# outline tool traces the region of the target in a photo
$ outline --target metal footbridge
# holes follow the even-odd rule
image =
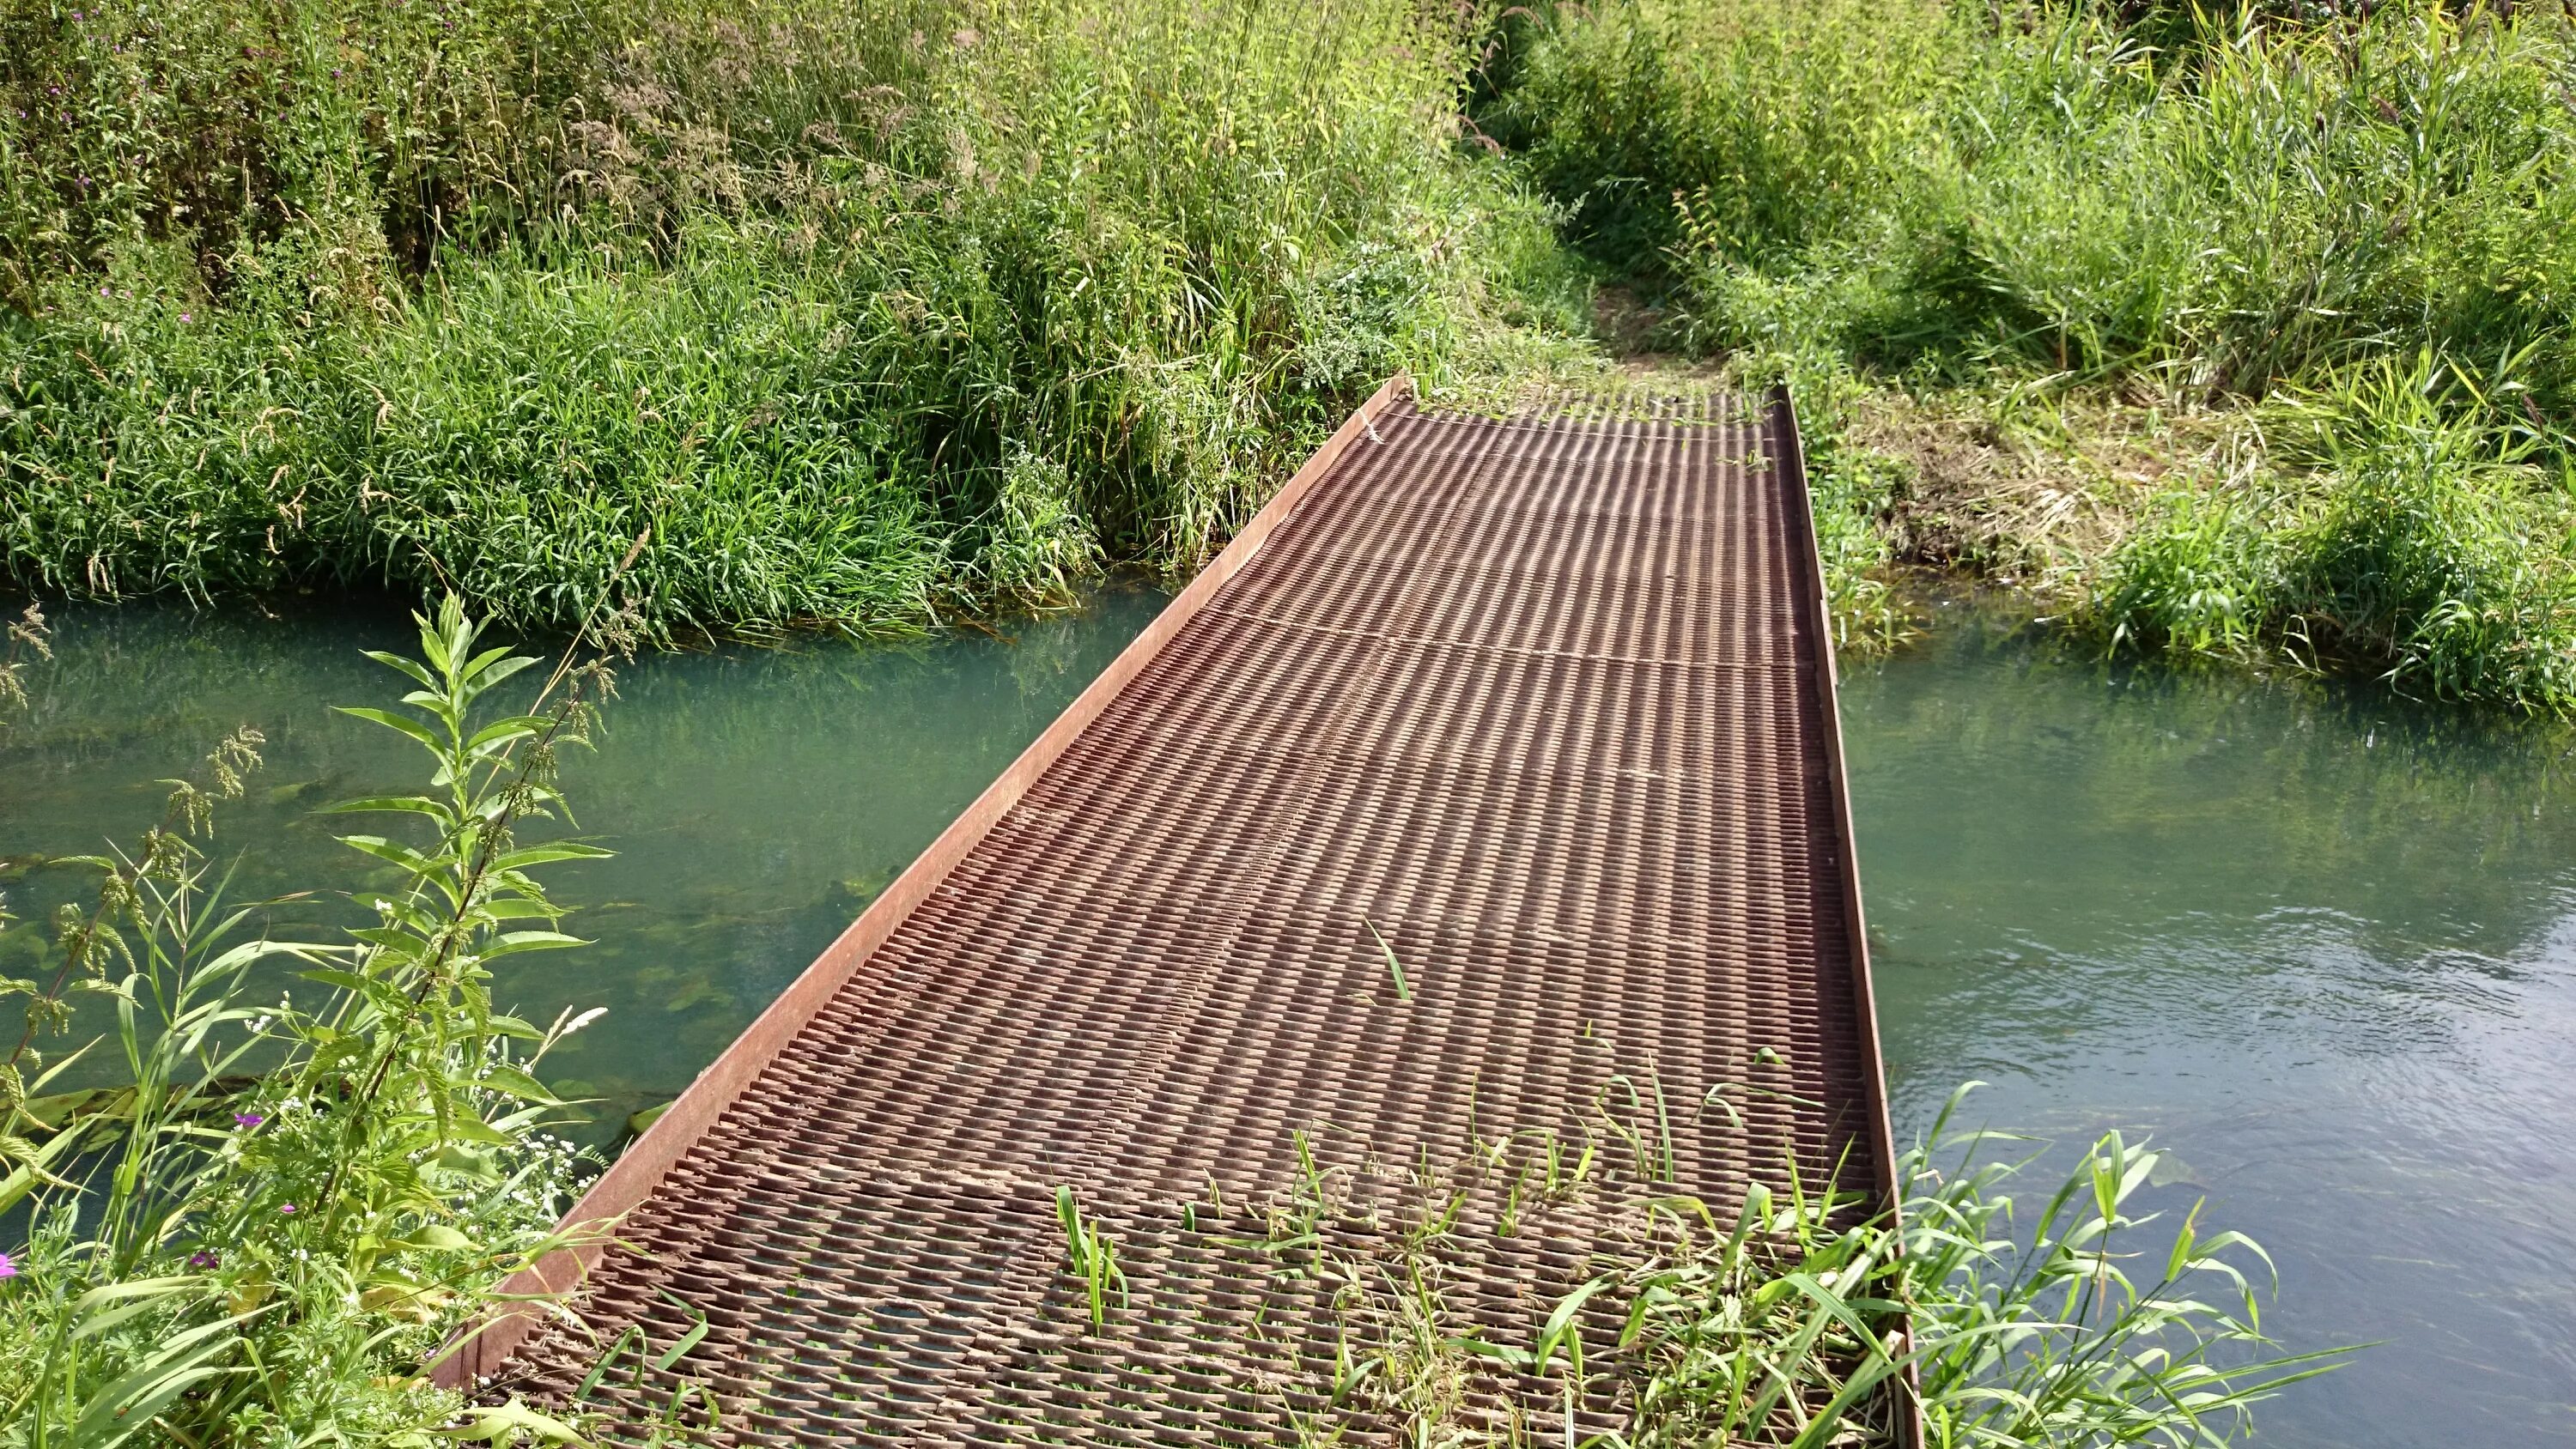
[[[1131,646],[604,1175],[567,1221],[615,1221],[615,1243],[556,1256],[512,1286],[566,1292],[566,1312],[525,1308],[489,1322],[441,1367],[447,1382],[604,1412],[608,1437],[789,1445],[1428,1443],[1425,1415],[1480,1433],[1572,1444],[1622,1425],[1617,1384],[1534,1375],[1484,1346],[1527,1346],[1555,1306],[1636,1242],[1638,1201],[1694,1195],[1724,1213],[1753,1182],[1839,1186],[1885,1206],[1892,1166],[1837,729],[1830,639],[1795,422],[1784,398],[1627,399],[1487,416],[1424,410],[1400,380],[1367,402]],[[1615,1340],[1620,1309],[1601,1296],[1576,1327]]]

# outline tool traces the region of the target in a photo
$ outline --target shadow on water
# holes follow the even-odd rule
[[[2564,729],[2421,707],[2378,688],[2236,672],[2113,667],[2043,637],[1997,605],[1952,599],[1942,627],[1910,653],[1846,669],[1843,691],[1853,795],[1899,1134],[1919,1129],[1958,1080],[1989,1079],[1974,1112],[1994,1125],[2077,1145],[2110,1128],[2149,1133],[2179,1153],[2155,1192],[2176,1219],[2206,1195],[2209,1221],[2254,1233],[2280,1262],[2283,1299],[2265,1326],[2295,1347],[2386,1339],[2345,1372],[2295,1388],[2260,1415],[2267,1447],[2576,1442],[2576,1149],[2576,745]]]

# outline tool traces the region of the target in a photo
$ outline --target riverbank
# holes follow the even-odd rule
[[[1475,116],[1569,214],[1565,235],[1642,302],[1614,331],[1636,346],[1719,360],[1737,377],[1797,385],[1824,498],[1868,522],[1879,560],[1969,568],[2032,588],[2113,650],[2348,660],[2412,693],[2553,713],[2576,706],[2576,514],[2570,506],[2576,411],[2576,111],[2568,103],[2576,21],[2541,7],[2256,7],[2203,14],[2183,5],[1959,6],[1622,0],[1519,19]],[[1886,637],[1905,626],[1882,593],[1850,599],[1853,633]]]
[[[1181,573],[1197,565],[1357,399],[1399,368],[1436,377],[1566,296],[1543,209],[1495,158],[1457,146],[1453,94],[1474,30],[1380,3],[1334,13],[1058,0],[776,7],[761,1],[274,7],[208,0],[175,9],[111,1],[83,11],[11,16],[0,72],[0,573],[49,595],[234,598],[299,587],[458,593],[499,624],[564,630],[605,599],[649,638],[919,628],[949,613],[1063,599],[1110,561]]]
[[[1488,391],[1601,373],[1609,353],[1654,350],[1800,395],[1845,647],[1881,647],[1909,627],[1880,571],[1920,563],[2016,583],[2110,651],[2276,658],[2387,675],[2401,691],[2534,712],[2576,709],[2575,186],[2576,23],[2555,11],[2396,6],[2303,18],[2273,6],[2213,20],[2174,4],[1983,7],[1727,0],[1468,9],[1434,21],[1396,4],[1307,16],[1258,6],[968,0],[776,10],[763,1],[268,10],[215,0],[166,14],[130,4],[9,20],[0,121],[0,575],[53,596],[247,599],[282,590],[459,593],[500,624],[559,631],[599,607],[660,642],[821,627],[876,633],[1066,598],[1108,564],[1185,574],[1387,372]]]

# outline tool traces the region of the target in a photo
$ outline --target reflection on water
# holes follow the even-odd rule
[[[676,1093],[1095,676],[1162,604],[1161,594],[1127,588],[1098,595],[1083,610],[897,645],[812,640],[790,649],[647,656],[622,667],[594,752],[567,752],[563,778],[581,833],[618,851],[615,859],[550,867],[555,898],[576,908],[566,927],[596,945],[530,957],[495,994],[541,1022],[565,1004],[605,1005],[608,1014],[549,1059],[549,1078],[601,1101],[603,1123]],[[141,609],[64,611],[53,665],[30,672],[33,717],[0,735],[0,857],[96,851],[107,838],[130,839],[158,816],[163,789],[149,782],[179,772],[226,730],[247,722],[266,732],[266,766],[219,819],[218,859],[249,846],[233,885],[237,898],[369,884],[368,861],[332,841],[333,833],[384,827],[314,812],[334,800],[420,786],[417,749],[380,728],[329,712],[332,703],[390,704],[397,676],[360,656],[362,647],[416,652],[413,630],[399,613],[260,621]],[[0,936],[0,974],[29,975],[45,909],[80,882],[71,872],[38,869],[0,887],[25,923]]]
[[[2183,1160],[2151,1202],[2179,1214],[2206,1195],[2210,1220],[2255,1234],[2280,1262],[2283,1296],[2265,1326],[2292,1346],[2387,1340],[2340,1374],[2292,1389],[2262,1413],[2264,1446],[2576,1444],[2576,868],[2576,775],[2565,734],[2414,708],[2379,691],[2217,675],[2107,670],[2035,643],[2000,616],[1955,604],[1956,619],[1913,653],[1847,670],[1843,693],[1857,828],[1900,1136],[1919,1130],[1957,1081],[1982,1077],[1978,1119],[2077,1143],[2112,1127],[2150,1131]]]
[[[2345,1373],[2291,1390],[2265,1417],[2268,1447],[2576,1443],[2576,1150],[2576,782],[2563,736],[2411,709],[2380,694],[2221,674],[2116,673],[2050,655],[1997,616],[1964,609],[1953,625],[1902,658],[1846,671],[1847,736],[1900,1132],[1917,1130],[1956,1081],[1984,1077],[1983,1119],[2075,1142],[2112,1127],[2150,1131],[2182,1156],[2152,1198],[2179,1213],[2206,1194],[2215,1221],[2256,1233],[2280,1260],[2284,1297],[2265,1323],[2294,1346],[2388,1339]],[[581,829],[621,853],[554,876],[589,950],[539,956],[502,993],[536,1015],[570,1002],[611,1008],[552,1065],[614,1119],[685,1084],[1126,642],[1160,602],[1134,591],[1016,630],[1016,643],[967,634],[902,647],[836,645],[644,659],[626,669],[598,751],[566,767]],[[66,617],[58,663],[32,677],[38,713],[0,741],[0,856],[91,849],[154,818],[164,777],[241,722],[267,730],[269,766],[226,817],[225,843],[263,842],[236,883],[242,895],[367,881],[316,805],[414,781],[400,742],[323,707],[386,699],[389,676],[355,651],[410,644],[397,616],[256,622],[133,609]],[[14,907],[36,917],[65,876],[38,868],[8,885]],[[38,931],[0,936],[0,956],[37,950]]]

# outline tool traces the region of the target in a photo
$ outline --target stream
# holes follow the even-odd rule
[[[2260,1413],[2266,1449],[2576,1441],[2576,787],[2566,733],[2408,704],[2380,688],[2220,671],[2109,668],[2038,636],[2009,611],[1954,599],[1925,641],[1843,670],[1846,742],[1898,1134],[1910,1141],[1961,1080],[1980,1079],[1967,1119],[2058,1143],[2051,1163],[2111,1129],[2173,1149],[2146,1204],[2256,1236],[2280,1266],[2281,1293],[2262,1321],[2289,1348],[2378,1340],[2351,1368],[2290,1390]],[[646,657],[623,667],[597,747],[564,767],[579,830],[618,857],[556,867],[549,878],[589,949],[535,956],[502,994],[535,1020],[575,1003],[609,1010],[546,1063],[550,1080],[597,1103],[603,1131],[682,1088],[1154,615],[1160,594],[1118,587],[1064,614],[896,644],[824,641]],[[357,608],[258,616],[135,607],[61,610],[54,662],[30,669],[31,715],[0,735],[0,888],[26,923],[0,935],[0,975],[44,967],[42,914],[79,882],[35,859],[130,838],[159,815],[160,786],[236,724],[264,730],[266,765],[222,815],[213,848],[239,898],[366,885],[366,862],[331,839],[354,826],[318,805],[419,784],[413,746],[326,706],[390,703],[396,678],[357,651],[414,646],[400,614]]]

